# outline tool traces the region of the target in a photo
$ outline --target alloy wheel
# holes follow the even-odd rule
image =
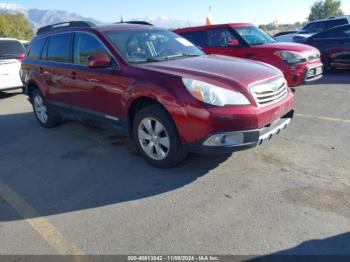
[[[40,95],[36,95],[34,99],[34,107],[36,115],[41,122],[45,124],[48,120],[47,108],[42,97]]]
[[[162,123],[157,120],[153,118],[144,118],[140,123],[138,127],[138,136],[139,142],[144,152],[151,158],[159,161],[164,159],[168,156],[170,148],[170,140],[167,132],[165,128]]]

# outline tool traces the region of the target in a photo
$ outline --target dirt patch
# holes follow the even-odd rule
[[[309,186],[309,187],[291,189],[283,192],[282,193],[283,198],[292,203],[298,205],[314,208],[321,211],[330,212],[346,217],[350,220],[350,187],[346,186],[336,189],[325,188],[321,188]]]

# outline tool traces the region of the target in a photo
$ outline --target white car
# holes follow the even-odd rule
[[[0,38],[0,91],[2,91],[21,88],[23,85],[20,76],[21,61],[24,57],[25,50],[23,44],[19,40],[10,38]]]

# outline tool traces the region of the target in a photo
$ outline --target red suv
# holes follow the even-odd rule
[[[201,48],[208,54],[218,54],[249,59],[259,61],[273,65],[282,71],[288,83],[288,85],[292,87],[321,78],[323,74],[323,66],[320,59],[320,53],[316,48],[302,44],[288,43],[282,43],[278,42],[263,31],[252,24],[246,23],[237,23],[233,24],[226,24],[195,27],[180,29],[174,31]]]
[[[143,157],[150,163],[159,167],[170,167],[180,162],[188,152],[206,153],[210,154],[225,153],[254,147],[278,133],[289,124],[293,116],[294,97],[280,71],[266,64],[224,56],[206,55],[191,43],[180,36],[167,30],[150,26],[137,24],[118,24],[98,27],[86,22],[71,22],[41,28],[32,42],[22,66],[22,75],[25,85],[24,92],[28,95],[33,106],[36,117],[41,125],[48,128],[60,124],[63,119],[73,119],[114,128],[132,137],[135,141]]]

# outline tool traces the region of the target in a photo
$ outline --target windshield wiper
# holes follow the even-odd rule
[[[184,53],[181,55],[188,57],[194,57],[201,56],[201,54],[194,54]]]
[[[186,57],[196,57],[201,55],[195,54],[182,53],[180,54],[173,55],[161,57],[148,58],[144,60],[136,61],[131,62],[134,63],[142,63],[155,62],[159,62],[166,61],[179,58]]]
[[[145,63],[156,62],[160,62],[166,60],[166,59],[149,58],[148,58],[144,60],[135,61],[131,61],[131,63]]]
[[[180,54],[178,54],[164,57],[165,59],[163,60],[168,60],[180,58],[185,57],[196,57],[201,55],[196,54],[182,53]]]

